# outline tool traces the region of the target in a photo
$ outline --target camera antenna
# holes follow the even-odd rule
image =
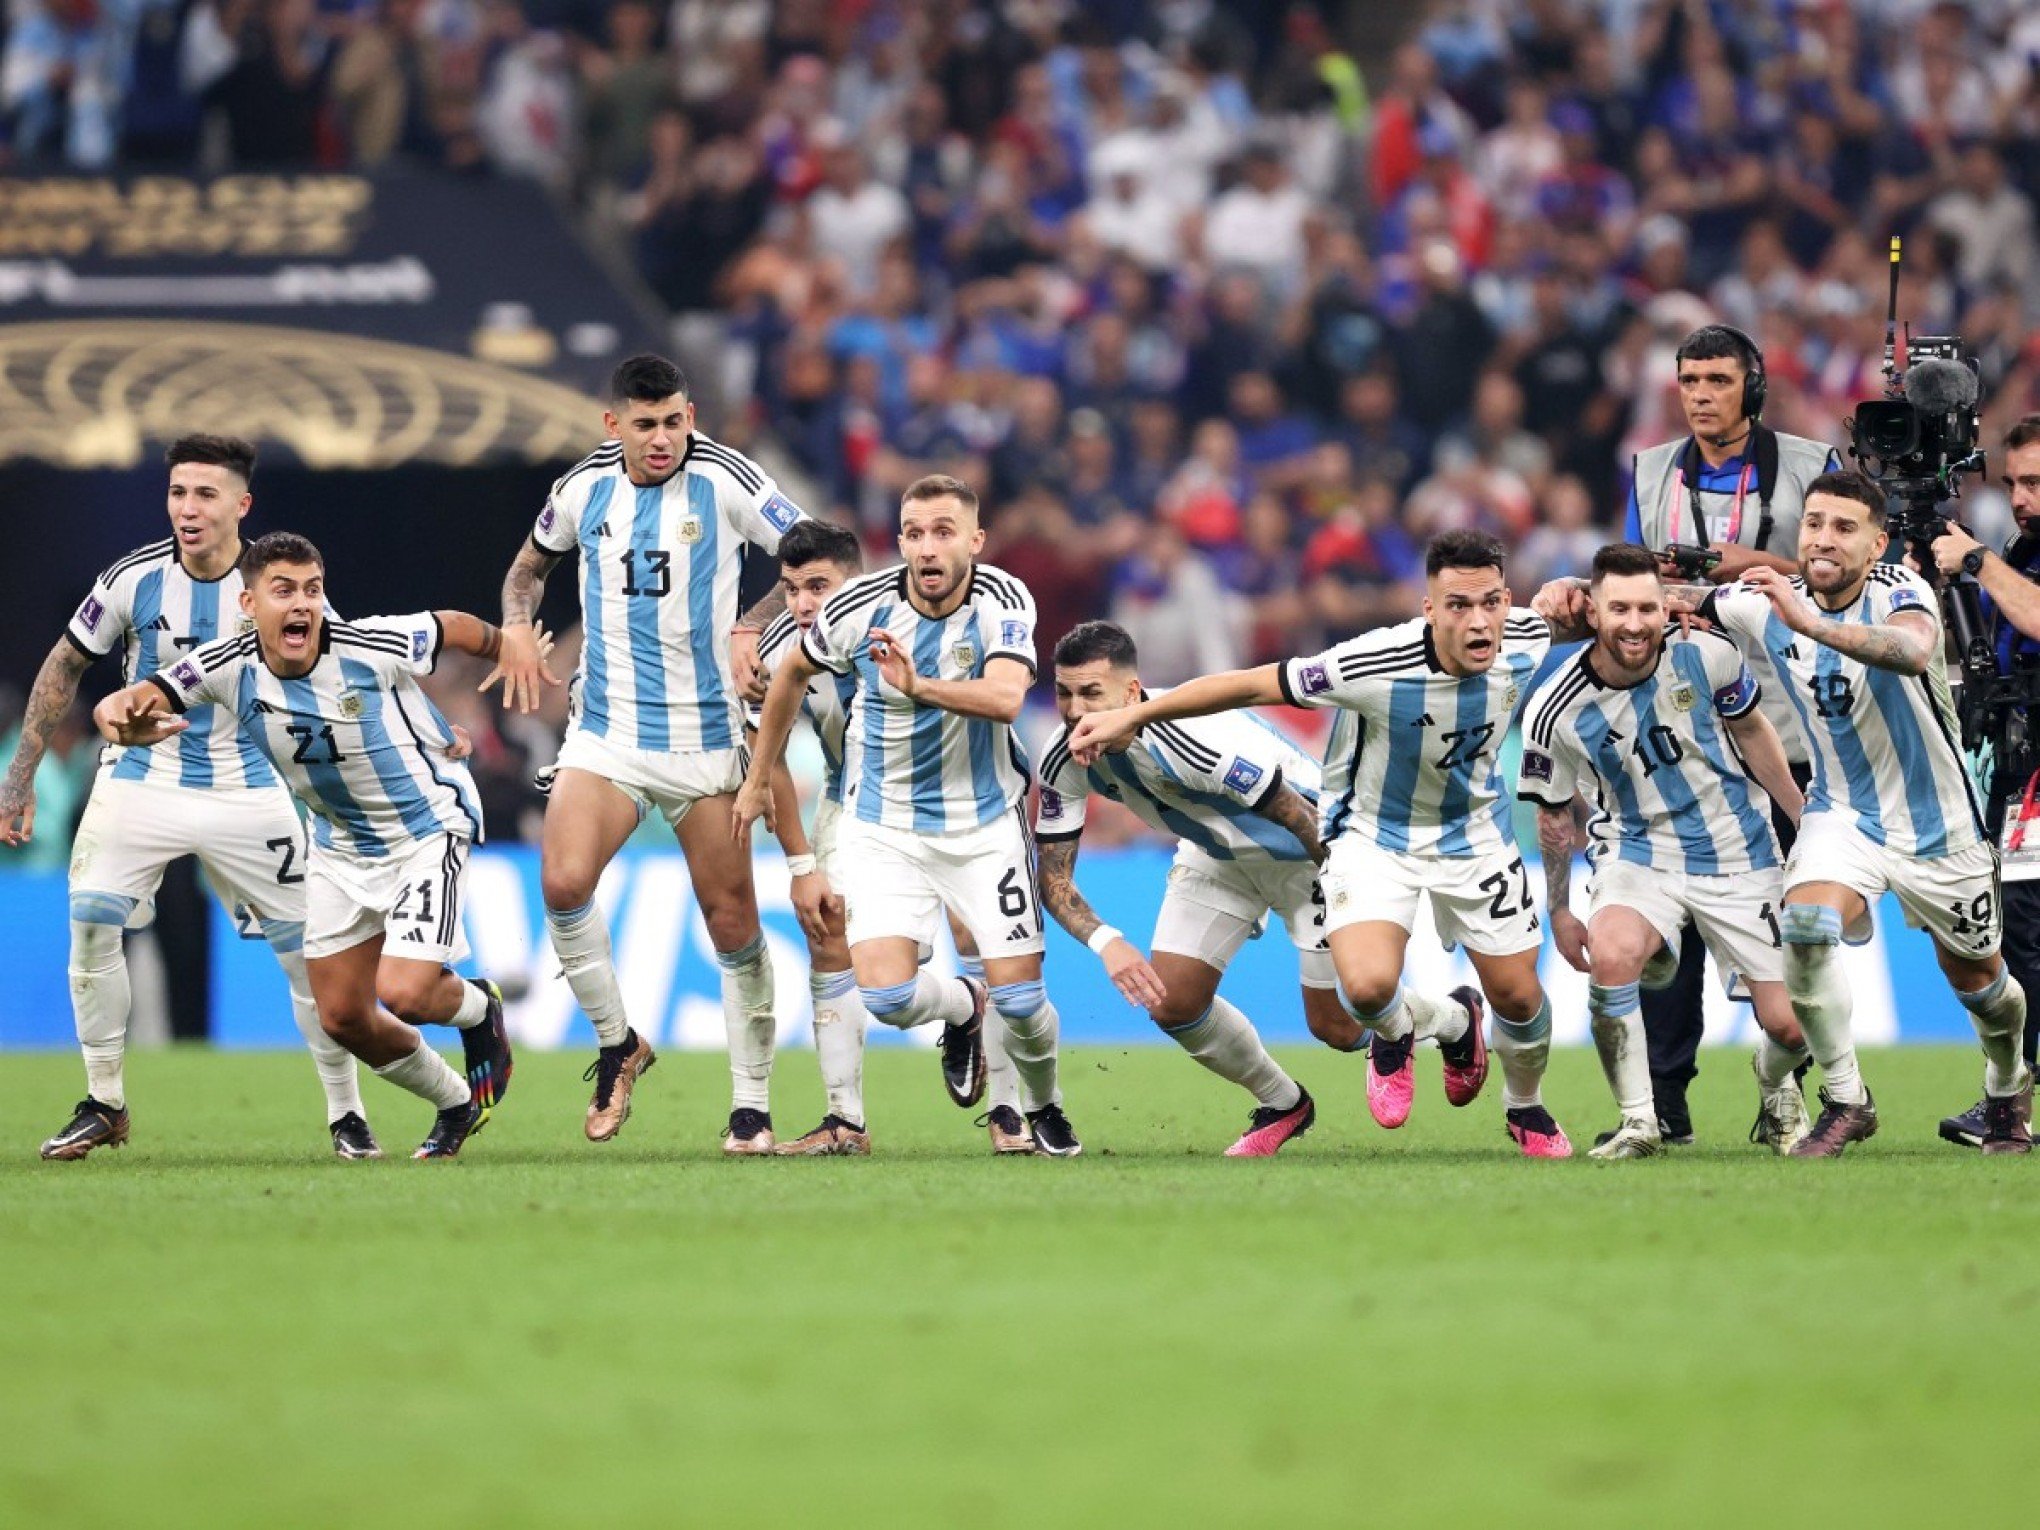
[[[1886,397],[1897,398],[1903,395],[1901,372],[1907,360],[1900,352],[1897,319],[1901,258],[1901,237],[1895,234],[1890,238],[1889,255],[1889,287],[1883,363]]]

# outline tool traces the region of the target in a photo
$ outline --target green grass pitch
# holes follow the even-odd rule
[[[1064,1077],[1084,1159],[1000,1161],[941,1094],[932,1056],[884,1051],[870,1060],[873,1160],[721,1162],[715,1151],[728,1080],[719,1056],[670,1054],[642,1084],[637,1114],[616,1145],[581,1142],[581,1057],[527,1054],[497,1118],[454,1165],[332,1163],[303,1057],[172,1051],[130,1061],[135,1144],[76,1164],[40,1164],[33,1151],[81,1091],[71,1056],[0,1058],[0,1524],[11,1526],[895,1526],[1596,1525],[1955,1524],[2027,1513],[2033,1394],[2029,1356],[2040,1305],[2040,1163],[1963,1154],[1934,1140],[1934,1119],[1974,1097],[1979,1060],[1954,1048],[1866,1054],[1884,1131],[1838,1164],[1780,1162],[1742,1144],[1754,1097],[1742,1056],[1713,1050],[1693,1099],[1706,1144],[1673,1159],[1629,1165],[1523,1163],[1501,1135],[1497,1076],[1474,1108],[1446,1108],[1428,1055],[1411,1125],[1390,1135],[1367,1121],[1360,1059],[1297,1048],[1286,1058],[1321,1101],[1318,1129],[1273,1163],[1219,1157],[1246,1114],[1236,1096],[1169,1048],[1073,1050]],[[1590,1053],[1560,1054],[1547,1096],[1581,1146],[1613,1116]],[[428,1125],[425,1106],[367,1079],[371,1113],[388,1149],[408,1150]],[[803,1130],[821,1111],[811,1053],[781,1058],[777,1124]]]

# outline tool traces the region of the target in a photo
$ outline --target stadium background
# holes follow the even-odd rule
[[[327,550],[341,609],[496,608],[499,580],[551,477],[597,436],[600,380],[617,356],[656,346],[684,360],[711,433],[761,459],[803,505],[857,525],[880,558],[899,486],[929,469],[985,485],[991,558],[1040,596],[1042,652],[1074,621],[1107,612],[1137,633],[1151,684],[1303,650],[1415,612],[1420,544],[1439,528],[1478,524],[1511,541],[1518,594],[1577,565],[1619,525],[1630,453],[1680,432],[1670,353],[1686,330],[1718,316],[1759,336],[1772,378],[1769,424],[1838,442],[1842,415],[1878,388],[1884,236],[1908,234],[1907,312],[1918,330],[1964,333],[1983,362],[1987,442],[2040,401],[2040,243],[2040,14],[2013,3],[1558,0],[1404,8],[1179,0],[839,3],[398,0],[16,0],[0,55],[0,494],[18,521],[0,576],[4,741],[36,665],[99,566],[160,532],[162,440],[186,428],[236,429],[262,442],[253,526],[303,529]],[[525,1040],[577,1044],[539,936],[528,777],[557,744],[558,711],[531,727],[473,699],[475,672],[451,666],[439,702],[473,733],[496,854],[478,859],[469,927],[486,966],[526,989],[513,1018]],[[36,848],[0,863],[0,1045],[68,1045],[62,865],[95,750],[80,717],[45,762]],[[178,877],[138,947],[137,1035],[293,1042],[275,969]],[[609,886],[626,989],[654,1037],[716,1043],[713,971],[676,860],[650,842]],[[1854,969],[1864,1039],[1962,1039],[1969,1027],[1919,960],[1890,962],[1878,945]],[[1085,837],[1084,887],[1113,920],[1139,932],[1159,895],[1161,854],[1103,811]],[[1073,1040],[1146,1038],[1089,957],[1057,936],[1050,971]],[[1271,1040],[1304,1037],[1280,936],[1244,956],[1239,978]],[[767,856],[760,879],[776,944],[796,959],[780,868]],[[1564,1038],[1585,1036],[1577,983],[1548,953]],[[2006,533],[2003,496],[1984,489],[1969,504],[1986,541]]]

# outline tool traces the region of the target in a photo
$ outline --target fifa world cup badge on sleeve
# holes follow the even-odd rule
[[[1244,795],[1253,789],[1264,773],[1261,767],[1245,759],[1236,758],[1223,779],[1227,787]]]
[[[95,632],[105,613],[105,609],[101,601],[95,596],[89,596],[78,611],[78,621],[89,632]]]
[[[767,521],[782,533],[790,529],[800,517],[800,512],[783,494],[776,492],[761,506],[761,513]]]
[[[1063,801],[1060,792],[1048,787],[1041,787],[1040,792],[1040,814],[1043,819],[1053,819],[1061,817],[1063,810]]]
[[[1924,609],[1924,603],[1918,590],[1906,585],[1895,585],[1890,592],[1889,607],[1894,612],[1909,608]]]
[[[538,529],[543,532],[550,532],[556,523],[556,512],[553,506],[548,503],[543,509],[538,519]]]
[[[1522,755],[1521,773],[1524,779],[1551,782],[1553,775],[1553,763],[1550,757],[1540,751],[1525,748]]]
[[[1020,647],[1028,641],[1028,628],[1026,622],[1007,620],[1001,624],[1001,645],[1008,647]]]
[[[1302,694],[1307,695],[1321,694],[1329,690],[1331,684],[1327,668],[1323,661],[1315,661],[1305,666],[1301,671],[1299,677],[1299,687]]]
[[[194,664],[187,660],[177,664],[171,671],[171,678],[179,686],[187,689],[194,688],[199,684],[200,676]]]
[[[428,634],[421,630],[413,633],[412,638],[412,655],[414,662],[421,662],[426,658],[430,645],[430,639]]]

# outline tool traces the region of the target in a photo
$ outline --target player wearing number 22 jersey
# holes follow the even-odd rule
[[[1716,592],[1700,608],[1785,690],[1805,737],[1813,770],[1800,832],[1787,867],[1784,927],[1788,989],[1826,1079],[1826,1108],[1798,1154],[1829,1157],[1877,1130],[1876,1110],[1857,1068],[1850,1026],[1851,997],[1833,948],[1843,937],[1867,938],[1873,902],[1887,889],[1896,895],[1908,923],[1928,931],[1944,973],[1973,1018],[1985,1055],[1986,1152],[2030,1151],[2031,1075],[2019,1054],[2027,999],[1998,956],[2002,932],[1998,870],[1956,741],[1939,602],[1931,587],[1904,567],[1878,561],[1887,547],[1883,489],[1853,473],[1830,473],[1810,484],[1801,522],[1797,576],[1762,569]]]
[[[1082,764],[1150,723],[1276,701],[1337,711],[1325,754],[1320,802],[1328,936],[1341,987],[1356,1011],[1352,1045],[1369,1029],[1369,1108],[1383,1127],[1401,1127],[1412,1105],[1410,1054],[1417,1039],[1437,1040],[1444,1056],[1447,1099],[1462,1106],[1477,1096],[1488,1070],[1481,993],[1466,987],[1441,1000],[1404,987],[1400,974],[1419,899],[1428,897],[1440,934],[1466,951],[1496,1012],[1495,1046],[1504,1064],[1507,1130],[1527,1157],[1569,1157],[1571,1145],[1540,1099],[1551,1013],[1536,974],[1542,930],[1511,824],[1497,757],[1551,639],[1545,618],[1510,605],[1501,543],[1481,533],[1455,532],[1436,537],[1427,550],[1425,616],[1277,665],[1201,678],[1135,706],[1083,718],[1070,735],[1071,754]]]

